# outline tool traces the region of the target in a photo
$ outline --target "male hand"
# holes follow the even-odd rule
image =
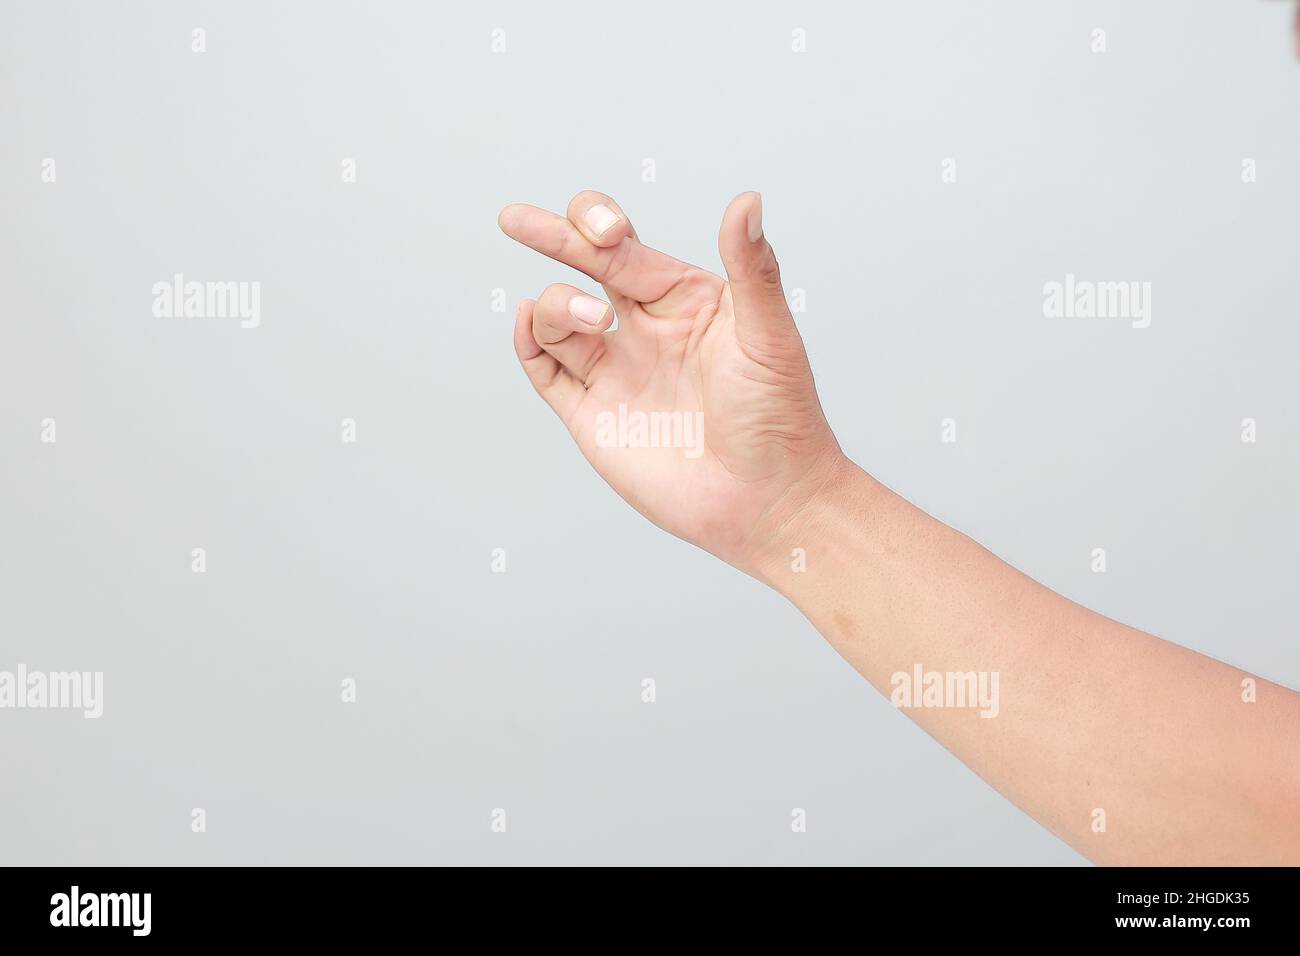
[[[514,338],[516,351],[533,386],[558,414],[593,467],[628,502],[657,525],[754,574],[769,557],[778,533],[846,463],[821,409],[804,347],[787,305],[774,252],[762,233],[761,196],[749,191],[732,200],[723,217],[718,243],[727,279],[642,245],[622,208],[604,194],[584,190],[571,201],[566,218],[522,203],[505,207],[498,224],[512,238],[591,277],[602,285],[608,304],[560,282],[519,305]],[[682,447],[662,447],[670,433]]]

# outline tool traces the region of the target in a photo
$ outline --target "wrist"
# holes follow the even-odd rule
[[[862,546],[871,518],[890,492],[837,448],[821,460],[794,484],[758,525],[755,539],[757,543],[740,569],[789,597],[798,585],[806,581],[805,574],[813,562],[825,569],[838,552],[850,546]]]

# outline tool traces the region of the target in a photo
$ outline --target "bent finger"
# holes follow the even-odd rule
[[[533,334],[534,300],[526,299],[518,305],[514,333],[515,351],[527,376],[538,393],[568,427],[585,394],[585,389],[560,363],[537,342]]]
[[[567,284],[559,283],[549,286],[539,297],[533,311],[532,330],[535,341],[558,361],[583,385],[588,385],[592,371],[607,347],[607,339],[603,334],[613,323],[614,311],[609,304]]]

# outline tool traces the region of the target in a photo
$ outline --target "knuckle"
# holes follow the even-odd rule
[[[761,258],[753,270],[754,279],[766,285],[779,287],[781,283],[780,266],[774,254],[769,252]]]

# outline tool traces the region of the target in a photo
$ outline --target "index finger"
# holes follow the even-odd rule
[[[508,236],[549,257],[577,269],[603,285],[612,293],[617,293],[639,302],[654,302],[664,296],[681,278],[688,268],[684,263],[641,244],[633,235],[626,236],[615,245],[604,248],[594,245],[567,218],[530,205],[517,203],[506,206],[499,215],[498,224]]]

